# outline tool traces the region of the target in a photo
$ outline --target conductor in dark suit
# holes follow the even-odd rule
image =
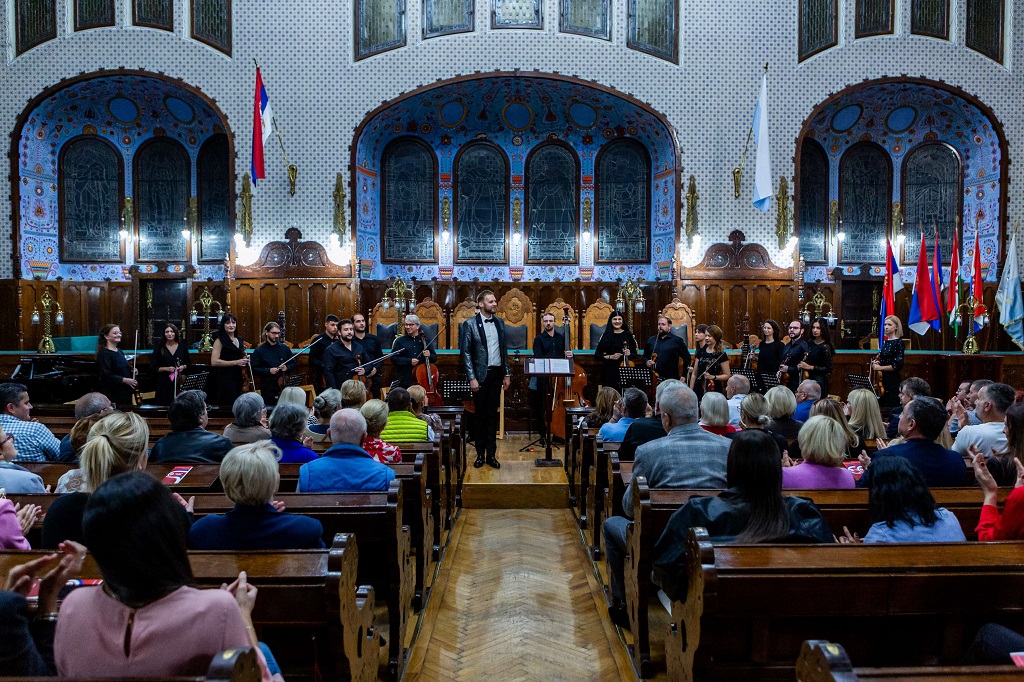
[[[496,436],[499,419],[500,391],[509,387],[510,377],[503,320],[496,318],[497,300],[493,292],[486,290],[477,295],[478,314],[462,323],[459,335],[460,354],[473,395],[475,410],[475,446],[478,453],[473,467],[480,468],[486,463],[496,469],[501,467],[496,458]]]

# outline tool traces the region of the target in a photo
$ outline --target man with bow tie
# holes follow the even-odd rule
[[[496,437],[499,420],[500,391],[508,388],[510,381],[510,371],[507,354],[504,322],[495,316],[497,300],[493,292],[486,290],[477,295],[478,314],[462,323],[459,335],[460,354],[473,395],[475,410],[475,444],[477,455],[473,466],[480,469],[485,463],[496,469],[501,467],[496,458]]]

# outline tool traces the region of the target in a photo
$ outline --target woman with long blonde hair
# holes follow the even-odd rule
[[[855,389],[848,395],[849,415],[848,424],[863,440],[871,440],[885,437],[885,429],[877,399],[871,390],[865,389]]]

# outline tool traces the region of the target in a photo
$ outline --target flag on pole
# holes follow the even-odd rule
[[[254,186],[256,180],[265,178],[264,160],[267,145],[272,133],[272,114],[268,95],[263,83],[260,69],[258,64],[256,68],[253,125],[252,150],[252,177]]]
[[[935,292],[936,308],[939,316],[930,323],[934,329],[941,332],[941,321],[944,310],[943,304],[942,291],[945,285],[942,268],[942,258],[937,230],[934,234],[934,247],[933,256],[932,279],[933,287]]]
[[[960,304],[960,288],[962,284],[962,278],[960,272],[960,252],[957,231],[954,226],[949,286],[947,291],[946,304],[946,311],[949,315],[949,322],[954,331],[954,335],[959,335],[959,326],[956,321],[956,318]]]
[[[979,239],[978,230],[976,226],[972,273],[972,292],[978,303],[975,308],[974,313],[974,331],[978,331],[983,328],[982,319],[984,314],[983,301],[983,273],[980,256]]]
[[[1024,300],[1022,296],[1016,245],[1016,230],[1008,247],[1008,252],[999,286],[996,293],[995,300],[999,310],[1000,321],[1013,341],[1020,349],[1024,350]]]
[[[887,241],[886,271],[885,275],[879,325],[879,348],[885,341],[884,322],[886,317],[896,314],[895,299],[895,293],[903,289],[902,279],[899,274],[899,269],[894,254],[891,241]]]
[[[767,214],[772,194],[772,178],[770,164],[770,155],[767,98],[767,77],[766,72],[763,76],[759,97],[754,112],[752,124],[756,149],[755,181],[754,185],[753,202],[754,207]]]
[[[925,238],[922,234],[915,282],[908,323],[908,327],[920,335],[924,335],[930,327],[933,327],[939,316],[939,310],[937,298],[932,280],[929,271]]]

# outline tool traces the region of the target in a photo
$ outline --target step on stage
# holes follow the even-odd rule
[[[568,507],[568,483],[563,466],[539,467],[534,463],[536,459],[544,456],[544,448],[536,447],[534,451],[518,452],[532,440],[527,434],[507,433],[504,439],[498,439],[497,457],[501,465],[501,469],[496,470],[486,465],[479,469],[473,468],[476,452],[471,443],[466,450],[467,470],[464,481],[463,508],[520,509],[534,508],[563,509]],[[554,447],[552,457],[564,460],[564,446]]]

